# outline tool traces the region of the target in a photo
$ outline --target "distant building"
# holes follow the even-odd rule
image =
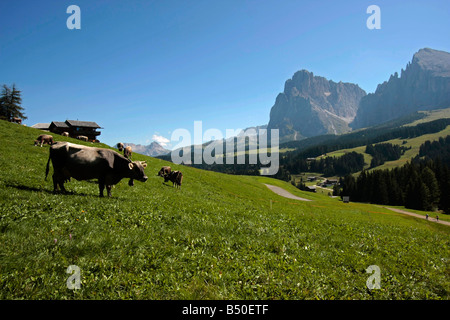
[[[49,126],[49,131],[53,132],[54,133],[61,134],[64,132],[69,132],[69,136],[71,136],[69,130],[69,126],[66,122],[62,122],[52,121]]]
[[[325,184],[330,185],[334,185],[338,183],[338,180],[336,179],[327,179],[325,182]]]
[[[38,123],[30,127],[37,129],[46,131],[50,131],[49,130],[50,123]]]
[[[46,123],[37,123],[31,127],[42,130],[46,130],[57,134],[61,134],[66,131],[70,137],[75,138],[78,136],[87,136],[89,141],[93,142],[98,141],[98,136],[102,133],[96,130],[98,129],[102,129],[96,122],[86,121],[71,120],[67,120],[64,122],[52,121],[50,124]]]

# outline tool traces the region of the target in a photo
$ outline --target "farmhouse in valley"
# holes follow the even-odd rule
[[[86,121],[71,120],[67,120],[64,122],[53,121],[50,123],[37,123],[31,127],[38,129],[52,132],[57,134],[61,134],[66,131],[70,137],[75,138],[78,136],[84,136],[88,137],[88,140],[92,142],[97,142],[99,141],[97,137],[102,133],[96,130],[98,129],[102,129],[96,122]]]

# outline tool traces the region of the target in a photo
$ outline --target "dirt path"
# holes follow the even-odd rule
[[[384,208],[400,213],[409,215],[415,217],[423,219],[426,219],[426,217],[422,215],[398,209],[395,208],[385,207]],[[431,221],[450,226],[450,222],[440,220],[438,221],[437,222],[436,218],[429,217],[428,220]]]
[[[299,197],[294,195],[280,187],[275,186],[267,184],[265,184],[270,190],[279,195],[287,198],[292,199],[304,201],[312,201],[312,200]],[[426,219],[426,217],[422,215],[402,210],[394,208],[386,207],[383,208],[399,213],[406,214],[417,218]],[[435,218],[430,217],[429,216],[428,221],[436,222],[441,224],[448,225],[450,226],[450,222],[441,220],[437,221],[437,219]]]
[[[296,196],[287,191],[282,188],[275,186],[267,184],[265,184],[270,190],[276,193],[281,196],[291,199],[299,200],[304,201],[313,201],[308,199],[307,199]]]

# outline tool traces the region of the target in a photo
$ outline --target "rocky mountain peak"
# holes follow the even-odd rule
[[[362,97],[366,95],[365,91],[355,84],[340,82],[337,83],[320,76],[315,76],[313,73],[303,69],[295,73],[292,77],[285,82],[284,91],[277,96],[275,103],[271,110],[270,119],[268,129],[280,129],[280,137],[282,141],[295,140],[299,140],[303,138],[321,134],[332,133],[337,134],[349,131],[348,123],[352,121],[356,114],[359,102]]]
[[[400,78],[396,72],[388,80],[377,86],[375,93],[369,94],[361,100],[357,114],[351,125],[354,129],[375,125],[421,110],[429,110],[450,107],[450,53],[428,48],[424,48],[414,54],[411,62],[407,64],[406,69],[401,71]]]
[[[163,147],[158,143],[154,141],[149,145],[144,145],[129,143],[124,143],[125,146],[131,146],[131,147],[133,151],[134,152],[154,157],[166,154],[170,152],[170,150],[168,150]]]

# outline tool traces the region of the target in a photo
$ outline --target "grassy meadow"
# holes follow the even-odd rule
[[[445,137],[450,134],[450,126],[447,126],[445,129],[436,133],[428,134],[423,135],[415,138],[407,139],[393,139],[382,142],[385,143],[389,143],[409,148],[398,160],[391,161],[387,161],[382,165],[381,165],[369,170],[387,169],[391,169],[397,167],[402,166],[412,158],[419,154],[420,146],[428,140],[433,141],[437,140],[441,137]],[[365,165],[365,169],[369,169],[372,156],[366,153],[365,152],[366,146],[354,147],[356,148],[343,149],[336,151],[328,153],[327,156],[332,156],[339,157],[345,154],[353,151],[359,153],[363,154],[364,158]]]
[[[111,198],[99,198],[96,182],[73,180],[65,185],[70,194],[53,194],[52,166],[48,181],[44,180],[49,146],[33,147],[33,141],[42,132],[0,120],[0,299],[450,299],[450,227],[400,214],[375,205],[356,203],[346,204],[323,195],[300,191],[288,183],[266,177],[227,175],[169,163],[133,153],[133,160],[146,160],[148,181],[144,183],[136,181],[134,187],[129,187],[125,178],[113,188]],[[182,171],[184,176],[182,188],[178,191],[155,174],[166,164]],[[67,289],[66,282],[70,275],[65,272],[69,265],[79,266],[81,273],[81,288],[76,290]],[[294,194],[314,201],[304,202],[280,197],[268,189],[264,183],[280,186]],[[368,289],[366,283],[370,275],[366,270],[371,265],[379,266],[381,273],[380,289]],[[93,144],[52,134],[57,141],[64,140],[87,145]]]

